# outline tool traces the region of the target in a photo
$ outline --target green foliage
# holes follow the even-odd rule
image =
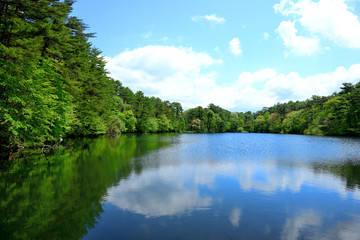
[[[168,119],[166,115],[162,115],[158,121],[158,128],[159,132],[164,132],[173,131],[174,129],[173,125],[172,125],[170,120]]]
[[[63,79],[61,75],[57,73],[55,66],[50,61],[44,60],[40,61],[36,64],[26,64],[20,67],[13,63],[2,61],[0,71],[2,100],[0,104],[1,122],[1,134],[2,142],[8,145],[19,145],[25,143],[28,145],[43,144],[48,141],[53,141],[60,137],[64,137],[68,120],[66,116],[69,111],[69,95],[64,89]]]
[[[149,118],[140,121],[138,126],[137,127],[141,132],[148,133],[153,133],[158,132],[159,128],[159,126],[158,122],[156,118]]]
[[[355,85],[347,83],[344,83],[341,91],[330,96],[313,96],[309,99],[305,101],[300,101],[277,104],[273,106],[254,113],[249,112],[231,113],[217,106],[211,104],[206,108],[199,107],[187,110],[183,113],[187,126],[186,130],[196,132],[241,132],[284,133],[298,134],[319,135],[337,135],[360,136],[360,82]]]
[[[188,128],[188,130],[196,132],[200,132],[201,130],[201,120],[199,119],[194,119],[189,123]]]
[[[135,132],[136,130],[136,123],[137,121],[134,115],[133,114],[132,110],[128,110],[124,112],[125,118],[125,122],[126,132]]]
[[[267,132],[268,128],[268,122],[264,115],[261,115],[257,116],[257,117],[254,122],[255,122],[255,127],[254,125],[255,129],[254,127],[255,132],[259,132],[263,133]]]
[[[189,131],[200,132],[208,132],[213,133],[230,131],[231,127],[236,128],[239,124],[238,122],[234,122],[232,127],[231,122],[231,112],[214,105],[215,104],[210,104],[208,108],[203,108],[199,106],[198,108],[190,109],[184,112],[184,117],[187,124],[187,129],[185,129]],[[233,121],[237,121],[239,119],[232,117]]]
[[[282,132],[282,128],[281,115],[277,113],[272,113],[268,115],[269,132],[272,133],[280,133]]]
[[[73,2],[69,0],[62,1],[56,0],[36,1],[25,0],[21,1],[0,1],[0,92],[1,96],[0,109],[0,152],[14,151],[17,146],[33,146],[56,142],[60,138],[71,136],[81,136],[105,134],[117,134],[123,132],[154,132],[183,131],[185,127],[183,116],[183,110],[180,104],[147,97],[140,91],[134,94],[129,88],[122,86],[121,82],[109,78],[105,69],[105,62],[99,50],[91,46],[89,39],[94,34],[86,33],[87,27],[79,18],[69,16]]]
[[[303,110],[299,110],[297,111],[293,111],[286,114],[285,118],[283,121],[282,125],[283,131],[284,133],[299,134],[303,134],[306,126],[306,122],[304,118],[302,116]]]

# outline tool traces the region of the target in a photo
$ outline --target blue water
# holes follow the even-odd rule
[[[102,201],[103,210],[94,228],[89,229],[83,239],[289,239],[360,239],[360,139],[288,135],[227,133],[229,134],[183,134],[175,136],[163,137],[160,141],[168,141],[170,144],[132,159],[131,162],[142,165],[142,172],[132,172],[126,179],[122,179],[107,189]]]
[[[338,239],[349,240],[360,239],[360,138],[323,137],[291,135],[225,133],[221,134],[173,134],[125,135],[112,138],[107,137],[76,139],[66,143],[67,148],[45,153],[41,151],[19,152],[12,161],[0,163],[0,239],[85,239],[282,239],[286,240],[301,239]]]

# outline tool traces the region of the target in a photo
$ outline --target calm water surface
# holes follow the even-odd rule
[[[228,134],[197,134],[124,136],[113,138],[105,138],[74,140],[71,147],[44,155],[25,154],[24,158],[5,164],[0,173],[0,239],[286,239],[360,239],[360,139],[266,134]]]

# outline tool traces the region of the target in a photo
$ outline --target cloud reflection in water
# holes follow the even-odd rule
[[[319,229],[324,226],[323,216],[315,210],[311,209],[306,209],[294,216],[287,218],[281,234],[281,239],[287,240],[306,239],[334,240],[360,240],[360,216],[358,215],[349,216],[348,220],[339,221],[335,226],[331,225],[323,230]]]
[[[230,214],[229,219],[231,223],[234,227],[239,227],[239,225],[242,213],[242,209],[236,208],[235,208],[231,210]]]
[[[192,183],[191,173],[185,171],[181,171],[176,167],[165,167],[155,170],[144,171],[141,175],[132,175],[129,179],[121,181],[119,185],[110,189],[108,192],[108,196],[107,200],[121,209],[130,211],[150,217],[169,216],[190,213],[194,210],[206,209],[212,204],[212,200],[210,197],[200,196],[199,191],[196,185]]]
[[[231,161],[226,163],[202,162],[194,164],[186,164],[161,166],[158,168],[146,169],[139,175],[132,174],[128,179],[122,181],[116,186],[109,189],[107,200],[121,209],[144,215],[148,217],[169,216],[185,214],[190,214],[193,210],[209,209],[214,202],[212,194],[201,194],[200,187],[205,187],[211,192],[217,192],[216,185],[217,178],[230,178],[235,180],[239,183],[239,187],[231,186],[238,189],[238,194],[246,194],[246,192],[254,191],[266,195],[273,195],[280,191],[288,191],[293,194],[301,193],[302,188],[306,186],[320,189],[321,191],[334,192],[343,198],[351,197],[360,201],[360,193],[357,188],[352,192],[348,192],[344,183],[339,177],[328,173],[316,173],[308,166],[279,166],[273,161],[266,161],[261,163],[248,161],[238,162]],[[225,199],[227,196],[220,196]],[[237,221],[231,221],[233,224]]]

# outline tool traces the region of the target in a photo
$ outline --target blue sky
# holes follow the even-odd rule
[[[210,102],[232,111],[253,111],[282,102],[307,99],[314,95],[328,95],[338,90],[342,82],[360,82],[360,0],[292,0],[257,0],[249,1],[231,0],[215,1],[211,0],[183,1],[107,0],[78,0],[74,5],[73,15],[83,19],[89,26],[89,32],[96,32],[96,38],[92,39],[93,45],[103,51],[110,75],[135,91],[142,90],[145,95],[159,97],[163,100],[182,102],[184,109],[200,105],[206,107]]]

